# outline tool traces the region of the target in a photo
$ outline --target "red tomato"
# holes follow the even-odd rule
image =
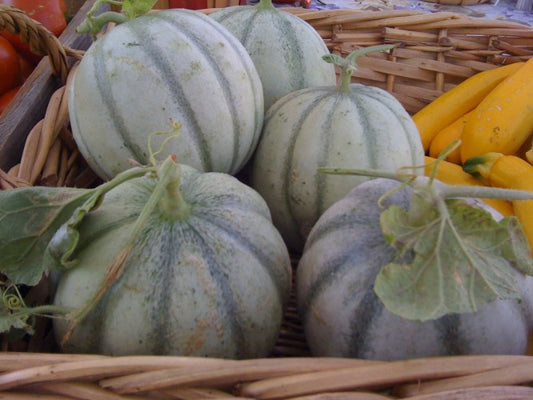
[[[20,69],[20,82],[23,83],[29,76],[33,71],[34,67],[35,69],[35,64],[30,60],[29,60],[21,54],[20,53],[18,54]]]
[[[66,4],[64,0],[0,0],[0,4],[5,4],[10,5],[23,11],[30,17],[43,25],[58,37],[67,25],[65,14],[66,10]],[[10,41],[14,47],[32,63],[37,64],[41,57],[32,53],[28,45],[21,40],[18,35],[14,35],[5,30],[0,34]]]
[[[56,36],[59,36],[66,27],[67,23],[65,17],[66,5],[64,0],[0,0],[0,3],[10,5],[23,11],[31,18],[41,23]]]
[[[4,110],[12,100],[15,96],[20,88],[20,86],[18,86],[14,88],[9,90],[2,95],[0,97],[0,114],[2,114]]]
[[[3,30],[0,34],[3,37],[8,40],[17,51],[21,55],[30,63],[31,63],[34,68],[43,56],[36,54],[31,51],[29,45],[25,43],[20,39],[18,35],[12,34],[6,30]]]
[[[181,8],[194,9],[194,10],[207,8],[207,0],[169,0],[169,8]]]
[[[17,52],[7,39],[0,36],[0,95],[16,86],[20,83],[20,65]]]

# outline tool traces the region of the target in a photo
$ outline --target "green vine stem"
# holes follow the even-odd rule
[[[431,214],[420,204],[426,205],[429,208],[436,204],[442,217],[449,217],[445,204],[445,199],[466,198],[489,198],[507,200],[526,200],[533,199],[533,192],[529,191],[508,189],[480,186],[451,185],[435,180],[430,177],[420,177],[410,174],[379,170],[354,169],[334,168],[323,167],[318,169],[318,173],[326,173],[340,175],[353,175],[366,176],[374,178],[386,178],[398,181],[402,183],[395,191],[406,185],[412,185],[414,189],[413,196],[423,197],[424,201],[420,202],[416,202],[418,209],[411,208],[409,214],[409,219],[412,224],[417,225],[423,225],[426,221],[426,217]],[[384,198],[391,193],[387,193],[377,202],[380,206]]]
[[[328,54],[322,57],[325,62],[336,64],[340,70],[338,85],[338,91],[346,92],[350,90],[351,79],[353,74],[357,69],[356,59],[363,55],[380,51],[387,51],[396,46],[394,45],[378,45],[354,50],[348,56],[344,58],[336,54]]]
[[[69,340],[75,328],[79,323],[96,305],[114,283],[118,281],[123,273],[125,264],[129,257],[139,235],[154,210],[158,208],[166,216],[170,218],[179,218],[187,213],[189,209],[188,205],[183,199],[179,190],[180,180],[180,168],[174,156],[169,156],[161,165],[157,170],[157,182],[153,191],[136,220],[133,226],[129,237],[124,248],[116,255],[107,270],[106,275],[102,283],[92,298],[83,306],[70,313],[67,317],[70,322],[69,328],[61,342],[63,344]]]
[[[182,219],[188,215],[190,210],[190,206],[184,199],[180,189],[181,179],[181,171],[178,164],[169,162],[163,164],[158,172],[159,179],[167,183],[164,185],[165,191],[165,195],[162,195],[159,201],[159,212],[165,217],[174,220]],[[170,159],[174,161],[174,156]]]
[[[14,324],[28,333],[33,333],[32,323],[27,320],[33,317],[62,318],[72,312],[72,308],[53,305],[41,305],[33,307],[28,307],[25,303],[21,293],[16,285],[12,283],[6,284],[4,289],[0,289],[2,302],[4,309],[2,317],[3,319],[8,318],[14,321],[14,320],[23,321],[24,325],[18,324]]]
[[[340,175],[353,175],[366,176],[376,178],[386,178],[408,183],[412,183],[416,186],[435,186],[439,194],[444,198],[448,199],[460,197],[477,198],[489,198],[509,200],[527,200],[533,198],[533,192],[529,191],[479,186],[450,185],[439,181],[435,181],[429,178],[415,179],[415,175],[380,170],[350,169],[326,167],[318,168],[318,173],[324,173]]]
[[[56,232],[48,244],[45,256],[45,263],[53,264],[57,263],[67,269],[71,268],[76,265],[76,260],[70,260],[77,246],[79,238],[77,227],[88,213],[98,207],[106,193],[125,182],[138,177],[155,172],[156,167],[133,167],[117,175],[110,181],[106,182],[95,188],[92,194],[83,205],[77,208],[69,218]]]
[[[88,12],[84,21],[76,29],[77,33],[83,33],[90,34],[95,40],[97,34],[109,23],[120,24],[144,14],[146,14],[155,4],[157,0],[125,0],[121,1],[117,0],[97,0]],[[95,15],[102,4],[109,4],[113,6],[121,7],[121,12],[113,11],[104,12],[96,16]]]
[[[112,11],[108,11],[101,14],[95,17],[90,17],[88,14],[86,19],[76,28],[76,32],[82,34],[84,33],[91,34],[94,40],[97,33],[101,31],[108,23],[113,23],[120,24],[128,20],[123,14],[116,12]]]

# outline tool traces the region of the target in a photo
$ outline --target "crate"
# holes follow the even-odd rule
[[[15,398],[93,399],[127,399],[144,398],[163,399],[242,398],[281,399],[393,399],[397,398],[426,399],[533,399],[533,357],[502,355],[439,357],[388,362],[333,358],[311,358],[296,310],[293,292],[277,345],[269,358],[237,361],[206,358],[170,356],[138,356],[116,357],[56,353],[53,345],[45,343],[49,338],[43,331],[40,343],[31,343],[25,348],[8,348],[0,356],[0,393]],[[513,23],[475,19],[451,13],[430,14],[408,10],[382,11],[378,12],[349,10],[316,11],[299,8],[286,8],[290,12],[309,22],[321,36],[331,52],[345,55],[355,48],[387,43],[397,44],[392,52],[367,55],[358,60],[359,68],[353,77],[354,81],[383,88],[391,93],[412,113],[475,73],[501,65],[533,58],[533,28]],[[49,158],[57,159],[57,151],[43,148],[34,155],[29,134],[41,120],[49,126],[60,125],[62,133],[69,120],[57,123],[58,119],[67,118],[60,105],[66,76],[54,77],[48,60],[43,60],[17,101],[0,121],[0,164],[6,176],[0,176],[0,180],[13,186],[33,184],[47,178],[45,167]],[[79,43],[72,33],[79,20],[77,15],[61,39],[63,46],[84,50],[90,42]],[[38,172],[35,182],[21,178],[20,169]],[[75,153],[70,142],[59,152],[70,161],[69,152]],[[32,161],[44,154],[43,167],[36,168]],[[79,8],[82,15],[94,1],[87,1]],[[67,69],[80,54],[72,51]],[[214,9],[202,10],[208,15]]]

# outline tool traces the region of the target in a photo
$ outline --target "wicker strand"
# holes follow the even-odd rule
[[[441,357],[390,362],[386,364],[369,364],[357,367],[338,368],[328,371],[300,374],[289,377],[265,379],[242,385],[241,392],[244,396],[256,398],[269,399],[283,398],[318,393],[358,389],[375,389],[381,387],[390,387],[404,382],[451,377],[481,372],[497,368],[507,368],[514,365],[520,365],[520,360],[531,368],[532,362],[529,357],[495,356],[491,358],[471,356],[461,357]]]
[[[494,400],[531,398],[533,388],[527,385],[533,381],[533,360],[529,356],[470,356],[442,357],[385,362],[343,358],[299,358],[277,358],[235,361],[209,358],[156,356],[135,356],[113,357],[85,355],[67,355],[7,353],[0,356],[0,365],[15,364],[10,371],[0,374],[0,389],[5,393],[52,393],[76,398],[85,392],[100,398],[178,398],[193,399],[206,398],[303,399],[321,398],[342,399],[390,399],[407,398],[413,400],[462,399],[481,398]]]
[[[70,68],[65,85],[57,89],[51,96],[44,118],[37,123],[27,136],[19,165],[10,174],[2,171],[0,175],[0,184],[3,189],[34,185],[55,186],[63,186],[68,182],[71,186],[78,185],[89,186],[98,180],[96,175],[87,168],[83,169],[85,175],[82,181],[78,181],[75,174],[80,171],[78,164],[87,165],[76,148],[72,134],[68,127],[68,90],[77,65],[76,64]]]
[[[469,375],[454,377],[417,384],[408,384],[397,388],[396,391],[401,397],[408,397],[417,394],[417,395],[435,393],[450,390],[459,387],[465,388],[468,387],[477,387],[497,385],[498,386],[509,386],[529,381],[533,381],[533,359],[522,363],[518,363],[497,368],[483,371]]]
[[[67,55],[67,51],[61,44],[58,38],[47,29],[43,25],[27,16],[27,14],[17,8],[4,4],[0,4],[0,30],[7,29],[10,33],[18,35],[22,41],[28,44],[32,52],[39,55],[48,55],[51,60],[52,69],[55,75],[65,81],[69,71]],[[78,54],[72,50],[71,54]]]

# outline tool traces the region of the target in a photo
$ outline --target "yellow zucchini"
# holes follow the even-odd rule
[[[477,73],[443,94],[416,113],[413,117],[413,119],[420,133],[424,150],[427,151],[431,141],[440,129],[450,124],[461,116],[475,108],[486,95],[508,76],[518,70],[525,63],[516,63]]]
[[[516,72],[503,80],[500,84],[485,97],[475,109],[464,128],[462,136],[461,153],[462,162],[478,155],[494,152],[510,155],[515,154],[529,137],[533,127],[533,58],[531,58]]]
[[[523,155],[523,156],[520,154],[518,155],[525,159],[530,163],[533,164],[533,137],[531,137],[526,145],[527,147]]]
[[[469,116],[471,115],[472,111],[470,111],[460,117],[440,131],[437,134],[431,142],[429,150],[429,155],[436,158],[441,154],[443,150],[453,142],[461,139],[463,130]],[[460,146],[459,146],[445,158],[447,161],[459,164],[461,163]]]
[[[490,186],[511,189],[533,191],[533,166],[525,160],[519,157],[512,155],[504,155],[501,153],[492,152],[474,157],[466,161],[463,168],[467,173],[478,174],[487,179]],[[520,222],[529,242],[533,255],[533,200],[518,200],[512,201],[514,213]]]
[[[427,156],[425,158],[425,175],[430,177],[435,167],[437,167],[435,178],[445,183],[452,185],[460,185],[479,186],[484,184],[482,182],[463,170],[461,166],[441,159],[437,164],[435,158]],[[509,216],[514,214],[511,202],[505,200],[495,199],[481,199],[486,203],[498,211],[505,216]]]

